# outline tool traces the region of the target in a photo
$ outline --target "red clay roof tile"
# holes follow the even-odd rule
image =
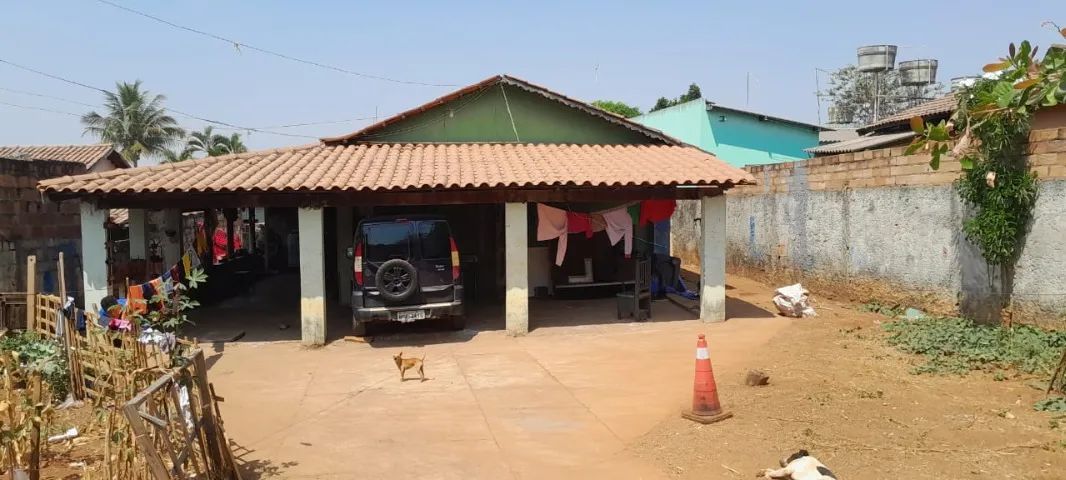
[[[749,173],[722,162],[707,152],[685,145],[478,144],[388,144],[320,145],[252,152],[146,167],[52,179],[40,182],[39,187],[44,192],[78,195],[112,193],[184,192],[370,191],[560,186],[565,185],[602,186],[717,185],[727,186],[755,183]]]

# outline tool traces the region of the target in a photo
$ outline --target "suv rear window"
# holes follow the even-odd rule
[[[419,227],[419,236],[421,247],[422,257],[426,259],[435,259],[450,258],[451,251],[450,244],[450,233],[447,222],[443,221],[421,221]]]
[[[373,261],[384,261],[395,258],[408,259],[410,255],[410,245],[409,241],[410,223],[404,222],[390,223],[368,225],[364,227],[365,259]]]

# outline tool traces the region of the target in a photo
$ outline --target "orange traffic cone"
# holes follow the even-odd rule
[[[682,417],[703,424],[714,423],[732,417],[732,413],[723,411],[720,404],[708,351],[707,343],[703,334],[699,334],[696,351],[695,374],[692,410],[682,411]]]

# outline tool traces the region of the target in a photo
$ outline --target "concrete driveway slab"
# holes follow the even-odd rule
[[[370,345],[339,341],[318,349],[306,349],[297,342],[239,342],[226,345],[209,373],[220,395],[227,397],[222,407],[228,433],[247,469],[247,478],[438,478],[442,479],[559,478],[661,478],[661,472],[626,452],[627,447],[665,418],[676,415],[691,396],[695,339],[699,332],[707,332],[717,376],[737,376],[773,335],[793,321],[768,315],[764,318],[736,319],[717,325],[690,320],[563,326],[534,330],[528,337],[512,338],[497,330],[471,330],[453,338],[444,333],[408,334],[376,339]],[[426,356],[426,381],[401,381],[391,356],[402,349],[406,356]],[[587,306],[562,313],[589,311]]]

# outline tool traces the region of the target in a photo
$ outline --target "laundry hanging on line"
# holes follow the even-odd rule
[[[634,234],[633,226],[664,221],[669,219],[676,209],[676,201],[672,199],[647,200],[601,212],[589,213],[568,211],[537,203],[538,220],[537,227],[537,241],[557,239],[556,265],[562,265],[567,247],[567,237],[569,233],[583,233],[590,239],[593,233],[606,230],[612,246],[620,241],[624,242],[623,249],[627,258],[631,257]]]
[[[647,200],[640,202],[640,207],[637,225],[644,225],[648,223],[656,223],[670,219],[676,208],[676,201],[672,199],[667,199],[663,200]]]
[[[568,233],[584,233],[586,238],[592,238],[593,232],[589,214],[578,213],[567,211],[567,229]]]
[[[537,203],[538,220],[537,225],[537,241],[544,241],[554,239],[558,239],[555,265],[561,266],[565,257],[567,247],[568,227],[568,216],[566,211],[543,204]]]
[[[624,240],[623,250],[627,258],[632,254],[633,224],[631,221],[631,217],[627,210],[623,208],[614,210],[603,213],[603,217],[606,224],[606,231],[609,239],[612,245],[616,245],[619,240]]]
[[[142,314],[147,313],[147,303],[145,302],[143,289],[141,285],[130,285],[127,290],[127,308],[129,311]]]

